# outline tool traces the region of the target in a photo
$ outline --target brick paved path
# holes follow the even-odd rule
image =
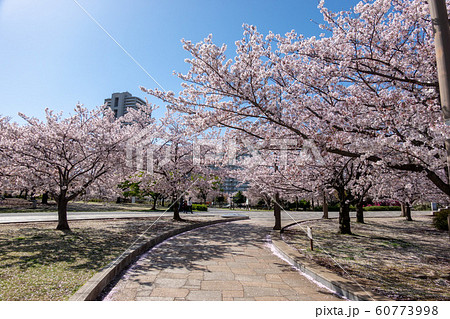
[[[154,248],[140,259],[120,280],[104,300],[331,300],[341,300],[324,289],[320,288],[308,280],[271,252],[265,238],[271,229],[245,220],[202,228],[175,237]]]

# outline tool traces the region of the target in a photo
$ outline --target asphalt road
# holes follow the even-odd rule
[[[119,211],[115,212],[68,212],[68,220],[104,219],[156,217],[163,215],[163,217],[168,217],[172,216],[172,212],[136,212]],[[0,213],[0,224],[11,223],[26,222],[57,221],[57,212],[37,212],[35,213]],[[230,214],[240,214],[247,215],[252,219],[261,223],[273,223],[274,219],[273,212],[267,211],[253,211],[231,210],[210,208],[208,212],[197,212],[193,215],[202,216],[220,216]],[[294,222],[308,219],[319,218],[322,216],[322,212],[296,212],[291,211],[287,212],[282,212],[282,225],[286,225]],[[399,216],[400,212],[396,211],[392,212],[366,212],[365,217],[378,217]],[[413,216],[418,215],[429,215],[431,212],[412,212]],[[329,217],[337,217],[339,212],[329,212]],[[350,216],[356,216],[353,211]]]

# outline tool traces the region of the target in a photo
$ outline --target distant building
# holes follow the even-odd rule
[[[221,185],[221,189],[224,193],[231,194],[237,193],[239,191],[243,192],[247,190],[249,188],[249,184],[246,182],[243,183],[234,178],[230,177],[228,177],[223,180]]]
[[[129,92],[124,92],[120,93],[113,93],[111,97],[104,100],[106,106],[113,110],[116,118],[118,118],[124,115],[128,112],[128,108],[132,108],[137,109],[137,104],[146,105],[145,101],[137,97],[132,96]]]

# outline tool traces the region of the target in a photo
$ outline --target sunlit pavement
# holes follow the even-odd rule
[[[206,227],[182,234],[166,241],[151,250],[132,266],[118,282],[105,300],[324,300],[341,300],[329,291],[315,284],[271,252],[270,245],[270,232],[274,222],[273,212],[216,209],[212,208],[207,212],[196,212],[195,216],[212,216],[223,217],[231,215],[249,215],[249,220],[228,223]],[[163,212],[73,212],[68,214],[69,220],[109,218],[132,218],[161,216]],[[6,213],[0,215],[0,223],[48,221],[57,221],[57,213]],[[322,212],[282,212],[282,226],[299,221],[322,217]],[[366,217],[398,217],[400,212],[366,212]],[[430,212],[413,212],[413,217],[417,215],[430,215]],[[338,217],[338,212],[330,212],[329,217]],[[167,211],[163,216],[170,218],[173,214]],[[188,217],[192,215],[180,215]]]
[[[211,209],[208,213],[220,216],[235,214],[249,215],[251,219],[249,220],[211,226],[195,230],[170,239],[151,250],[129,269],[106,297],[105,300],[251,300],[341,300],[329,291],[312,282],[271,252],[269,235],[274,222],[273,212],[229,211],[218,209]],[[322,212],[282,212],[283,226],[301,220],[322,217]],[[375,212],[369,216],[399,216],[399,212]],[[337,217],[337,212],[331,212],[329,217]]]
[[[269,300],[341,300],[328,290],[321,288],[303,276],[271,252],[267,235],[271,229],[254,222],[239,221],[202,228],[180,235],[165,242],[151,250],[146,254],[130,269],[126,273],[104,300]]]
[[[117,218],[131,218],[154,217],[158,217],[162,215],[169,218],[172,216],[172,212],[140,212],[119,211],[115,212],[68,212],[68,220],[102,219]],[[0,224],[6,223],[23,222],[57,221],[57,212],[33,212],[31,213],[0,213]],[[273,212],[269,211],[256,211],[234,210],[210,208],[208,212],[195,212],[194,215],[199,216],[209,216],[214,215],[219,216],[230,213],[248,215],[252,220],[256,220],[260,223],[274,224]],[[318,218],[322,216],[322,212],[282,212],[282,226],[295,222],[307,219]],[[365,212],[366,217],[387,216],[399,216],[401,212]],[[429,212],[412,212],[412,216],[423,214],[432,214]],[[329,212],[329,217],[337,217],[339,212]],[[351,216],[356,215],[352,211]]]

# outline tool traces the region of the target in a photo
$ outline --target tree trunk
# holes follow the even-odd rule
[[[412,217],[411,216],[411,208],[409,203],[406,203],[406,210],[405,208],[406,213],[405,216],[407,221],[413,221]]]
[[[326,195],[324,192],[323,197],[323,214],[322,218],[324,219],[328,219],[329,218],[328,211],[328,205]]]
[[[156,197],[152,197],[153,201],[153,204],[151,209],[154,210],[156,210],[156,207],[158,196],[154,196]]]
[[[401,207],[401,217],[406,217],[406,208],[405,203],[402,202],[400,203]]]
[[[281,230],[281,208],[279,204],[280,198],[279,199],[279,194],[278,191],[275,195],[274,211],[275,223],[273,230]]]
[[[184,220],[180,217],[178,203],[176,203],[173,207],[173,213],[174,211],[173,219],[177,221],[181,221]]]
[[[48,205],[49,192],[48,191],[44,193],[42,197],[42,204]]]
[[[349,204],[344,201],[340,201],[339,220],[339,228],[340,234],[351,234],[350,219],[350,211]]]
[[[356,218],[358,223],[364,223],[364,214],[363,205],[362,203],[358,203],[356,206]]]
[[[70,231],[70,229],[67,218],[67,208],[68,200],[65,196],[65,192],[64,194],[60,194],[57,200],[58,212],[58,224],[56,229],[59,230],[66,231]]]
[[[315,208],[314,198],[312,198],[311,201],[311,206],[313,212]],[[306,211],[306,208],[305,209]]]
[[[173,215],[173,220],[180,221],[184,220],[180,217],[180,205],[181,197],[178,201],[176,196],[173,196],[173,202],[174,204],[172,205],[174,214]]]

